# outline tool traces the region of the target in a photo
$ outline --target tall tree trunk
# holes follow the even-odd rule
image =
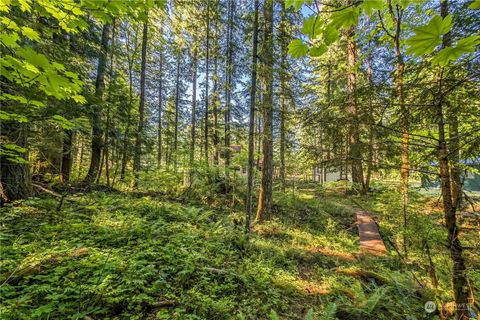
[[[246,232],[247,238],[249,237],[251,220],[253,208],[252,201],[254,170],[254,145],[255,115],[256,99],[257,65],[258,37],[258,24],[259,4],[259,0],[255,0],[254,20],[253,29],[252,57],[251,76],[250,99],[249,122],[248,151],[247,195],[246,204],[247,213],[246,216]]]
[[[157,135],[157,167],[159,168],[161,167],[162,155],[162,120],[163,88],[163,55],[162,48],[160,48],[159,69],[159,77],[158,100],[158,112]]]
[[[280,40],[281,42],[280,85],[280,153],[280,171],[281,191],[285,193],[285,154],[286,134],[285,130],[286,112],[286,87],[287,57],[287,43],[288,41],[286,12],[285,3],[283,3],[281,17],[281,36]]]
[[[470,291],[467,278],[465,261],[463,255],[463,248],[459,236],[459,230],[457,225],[456,212],[456,207],[454,202],[451,181],[449,159],[449,154],[447,150],[447,144],[445,132],[445,122],[443,109],[445,100],[443,88],[444,84],[443,68],[442,67],[438,83],[439,88],[437,97],[439,98],[435,103],[439,133],[438,140],[438,158],[440,171],[441,189],[443,201],[443,208],[446,226],[448,234],[447,239],[451,257],[453,264],[453,271],[452,278],[454,295],[457,308],[456,309],[457,319],[464,320],[469,319],[469,310],[465,307],[469,304]],[[441,15],[444,19],[448,14],[448,0],[440,0],[441,8]],[[445,48],[451,45],[451,38],[450,32],[443,36],[443,40],[442,47]]]
[[[231,93],[233,89],[232,86],[232,80],[234,71],[233,58],[233,41],[234,21],[235,0],[229,0],[228,9],[228,20],[227,43],[227,51],[226,74],[225,97],[225,113],[224,117],[225,127],[225,166],[228,167],[230,166],[231,158],[231,134],[230,130],[231,112]]]
[[[190,171],[190,183],[192,182],[193,176],[193,167],[195,155],[195,142],[196,120],[196,106],[197,84],[197,70],[198,64],[197,51],[196,46],[193,50],[192,58],[193,62],[192,88],[192,100],[191,123],[191,129],[190,152],[190,157],[189,161]]]
[[[111,144],[110,140],[111,126],[111,114],[110,105],[108,105],[107,110],[107,115],[105,133],[104,157],[105,159],[105,172],[106,178],[107,188],[110,188],[110,177],[109,158],[110,144]],[[115,30],[116,32],[115,23],[115,19],[113,19],[112,26],[111,48],[110,53],[110,68],[109,77],[110,79],[109,86],[113,86],[114,82],[114,60],[115,38]],[[112,89],[110,88],[108,95],[108,100],[111,100],[111,95]]]
[[[219,103],[218,98],[218,31],[215,23],[215,42],[214,46],[213,81],[212,105],[213,109],[213,136],[214,154],[213,161],[214,165],[219,165],[219,139],[218,116],[218,107]]]
[[[273,0],[265,0],[264,5],[264,36],[262,46],[262,80],[264,84],[265,93],[264,91],[262,108],[263,120],[263,153],[262,180],[259,195],[259,199],[256,217],[256,221],[271,217],[272,203],[273,157]]]
[[[120,181],[124,181],[126,173],[126,169],[128,160],[128,150],[130,130],[131,115],[131,111],[133,107],[133,72],[132,67],[129,67],[129,101],[127,113],[126,125],[124,133],[123,142],[122,157],[121,166],[121,170]]]
[[[256,153],[257,157],[256,158],[256,168],[261,171],[260,158],[260,157],[262,145],[261,140],[262,142],[262,116],[261,112],[257,111],[256,133],[257,142],[256,144],[257,148]],[[259,93],[258,101],[259,100],[258,104],[262,104],[262,97]],[[260,91],[262,90],[260,85]]]
[[[102,147],[101,154],[101,159],[99,169],[97,173],[96,179],[95,182],[97,184],[99,184],[101,175],[102,175],[103,166],[105,158],[105,155],[104,150]]]
[[[78,153],[80,153],[78,157],[77,175],[77,179],[79,179],[81,175],[82,164],[84,163],[83,158],[84,160],[85,143],[82,135],[78,135],[78,141],[80,152]]]
[[[62,152],[60,181],[63,183],[68,183],[70,179],[70,175],[72,166],[72,160],[73,134],[73,130],[65,129],[63,133],[63,141]]]
[[[408,109],[405,105],[404,96],[403,79],[404,75],[405,65],[400,48],[401,26],[403,13],[403,9],[401,9],[397,6],[396,15],[392,5],[391,0],[387,0],[390,15],[395,27],[395,31],[393,37],[393,44],[397,61],[396,66],[396,87],[398,103],[400,107],[402,132],[401,145],[401,165],[400,172],[401,176],[400,187],[400,191],[403,209],[403,217],[404,239],[403,243],[405,256],[407,256],[408,250],[407,229],[408,207],[409,200],[408,197],[408,191],[409,169],[410,165],[409,160],[409,113]]]
[[[31,182],[29,167],[27,162],[28,156],[26,152],[17,156],[23,158],[25,163],[10,160],[10,157],[3,155],[0,156],[0,183],[2,187],[0,191],[0,202],[19,200],[31,196],[33,192]],[[27,139],[28,125],[24,123],[20,123],[12,121],[0,121],[0,130],[4,136],[6,136],[9,142],[26,149],[27,145]]]
[[[367,172],[365,180],[365,190],[368,191],[370,185],[373,168],[374,143],[375,135],[375,131],[374,114],[372,96],[374,93],[373,72],[371,50],[369,47],[367,58],[367,69],[369,92],[368,102],[369,120],[369,138],[367,168]]]
[[[206,51],[205,55],[206,65],[205,88],[205,112],[204,135],[204,146],[205,160],[208,167],[209,162],[209,143],[208,139],[209,131],[209,52],[210,30],[210,0],[207,0],[207,6],[206,29]]]
[[[145,91],[146,69],[147,37],[148,39],[148,21],[146,20],[143,25],[142,47],[141,54],[141,62],[140,85],[140,90],[139,113],[138,124],[137,128],[136,137],[135,151],[134,156],[134,186],[136,187],[138,184],[138,180],[139,176],[142,147],[142,143],[144,127],[144,120],[145,98]]]
[[[173,158],[175,170],[177,167],[177,156],[178,142],[179,110],[180,85],[180,71],[181,57],[181,53],[179,53],[177,57],[176,79],[175,105],[175,109],[174,138],[174,143]]]
[[[200,148],[199,152],[200,156],[200,161],[203,161],[203,158],[205,154],[204,151],[204,140],[205,136],[204,131],[205,127],[204,122],[204,116],[202,116],[200,120],[199,126],[200,130],[199,137],[200,135],[200,142],[199,144]]]
[[[352,182],[358,186],[360,186],[360,192],[365,194],[365,188],[363,176],[362,160],[359,131],[359,124],[356,94],[356,69],[355,71],[357,49],[355,39],[355,26],[351,26],[347,31],[347,43],[348,65],[348,105],[347,109],[349,125],[349,136],[348,141],[350,145],[349,156],[351,162],[352,176]]]
[[[435,103],[437,116],[439,134],[438,143],[438,158],[440,170],[441,190],[443,202],[443,209],[448,236],[447,237],[450,254],[453,264],[453,272],[452,276],[453,288],[456,305],[461,307],[456,309],[457,319],[465,320],[469,319],[468,310],[464,307],[467,306],[470,294],[466,272],[466,267],[463,255],[463,248],[459,236],[459,229],[457,225],[456,214],[456,208],[453,203],[449,159],[447,148],[447,144],[445,132],[445,121],[443,111],[443,106],[444,102],[442,97],[443,93],[443,86],[444,82],[442,69],[439,81],[439,92],[437,96],[441,98]]]
[[[126,169],[129,155],[128,154],[129,141],[131,121],[131,112],[133,108],[133,66],[138,46],[138,26],[135,31],[133,46],[133,51],[129,44],[130,44],[129,37],[127,37],[127,45],[128,51],[132,51],[131,55],[127,58],[128,65],[129,87],[129,101],[128,105],[127,114],[126,125],[124,133],[123,142],[121,170],[120,180],[124,181],[126,173]]]
[[[449,127],[449,154],[451,163],[453,164],[450,169],[452,192],[452,196],[453,206],[458,210],[461,205],[462,199],[462,192],[461,169],[459,165],[460,157],[460,144],[459,127],[457,111],[456,107],[452,104],[446,101],[448,109]],[[448,0],[440,0],[441,10],[441,15],[445,18],[449,12],[449,7]],[[446,47],[452,46],[451,34],[449,33],[443,37],[443,46]]]
[[[108,37],[110,26],[107,22],[103,27],[102,33],[101,48],[99,55],[95,88],[95,95],[98,101],[93,107],[93,111],[91,119],[92,130],[91,153],[91,158],[88,173],[84,179],[84,183],[91,184],[97,176],[100,166],[102,143],[102,112],[100,104],[101,102],[104,89],[104,75],[106,67],[108,46]]]
[[[459,165],[460,161],[460,145],[459,128],[458,117],[456,107],[451,104],[448,105],[449,125],[449,143],[450,141],[449,149],[450,159],[452,163],[451,170],[452,198],[454,207],[460,210],[462,199],[462,190],[461,169]]]

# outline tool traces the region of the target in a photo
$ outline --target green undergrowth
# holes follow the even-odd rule
[[[424,298],[420,296],[410,274],[393,263],[390,258],[364,258],[360,256],[353,212],[347,204],[316,192],[307,186],[293,192],[275,195],[274,216],[270,221],[255,225],[249,242],[243,236],[244,214],[232,188],[210,206],[206,186],[197,181],[196,191],[177,190],[168,196],[168,188],[156,195],[153,183],[142,186],[146,192],[93,193],[70,195],[60,207],[59,199],[46,196],[30,199],[1,208],[1,243],[0,290],[2,319],[406,319],[431,319],[423,310]],[[217,188],[226,188],[218,179],[214,179]],[[241,183],[236,182],[240,191]]]
[[[389,251],[388,265],[402,272],[411,274],[415,281],[415,286],[420,287],[423,296],[430,296],[440,304],[450,304],[453,300],[453,295],[451,283],[452,271],[452,264],[447,245],[447,235],[442,208],[441,198],[437,195],[428,194],[421,188],[409,188],[409,203],[406,209],[406,228],[404,220],[404,209],[397,186],[385,183],[375,183],[374,191],[365,196],[344,196],[344,182],[329,183],[326,188],[322,188],[323,194],[335,202],[359,207],[370,212],[378,224],[380,233]],[[460,239],[464,248],[464,256],[466,261],[468,276],[474,294],[478,295],[480,284],[480,274],[478,267],[480,263],[479,253],[480,203],[473,203],[464,202],[457,215],[460,232]],[[437,289],[433,287],[432,266],[435,270],[435,275],[438,281]]]

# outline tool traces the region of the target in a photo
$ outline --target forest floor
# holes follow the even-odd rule
[[[71,194],[60,204],[59,198],[43,195],[1,208],[1,240],[0,291],[2,319],[378,319],[432,319],[432,315],[425,312],[424,304],[435,296],[426,267],[424,243],[427,238],[439,281],[438,298],[445,302],[451,300],[448,254],[443,244],[446,237],[439,208],[434,199],[412,192],[411,217],[407,234],[409,241],[408,259],[402,258],[399,209],[396,189],[384,186],[382,191],[365,198],[344,195],[341,184],[333,184],[323,187],[307,184],[275,196],[274,218],[255,225],[249,242],[243,236],[242,181],[232,183],[226,193],[224,182],[202,182],[187,191],[173,187],[178,181],[174,176],[141,184],[140,191],[93,192]],[[369,210],[378,222],[389,254],[383,257],[361,255],[353,207],[354,202]],[[480,273],[471,266],[480,265],[476,240],[479,234],[478,213],[471,209],[461,218],[466,231],[462,239],[469,249],[466,253],[473,287],[479,288]]]

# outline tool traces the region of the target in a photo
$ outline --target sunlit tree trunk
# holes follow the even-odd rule
[[[138,184],[142,147],[142,143],[144,127],[145,96],[146,64],[147,43],[148,33],[148,23],[146,20],[143,25],[142,47],[141,54],[141,61],[140,84],[140,92],[139,111],[139,115],[136,136],[135,150],[134,157],[134,186],[136,187]]]
[[[264,91],[262,107],[263,123],[263,148],[262,175],[257,212],[256,217],[256,221],[271,217],[272,203],[273,158],[273,0],[265,0],[264,5],[264,36],[262,46],[262,80],[264,84]]]
[[[347,31],[347,44],[348,66],[348,105],[347,109],[349,125],[349,134],[348,141],[350,145],[349,154],[349,160],[351,161],[352,177],[352,182],[360,186],[361,193],[365,193],[365,189],[363,175],[362,159],[360,142],[358,110],[357,106],[356,91],[356,62],[357,48],[355,40],[355,26],[351,26]]]
[[[102,112],[100,104],[102,99],[104,88],[104,76],[106,65],[108,46],[108,38],[110,26],[109,24],[104,24],[102,32],[101,49],[99,55],[95,88],[95,95],[98,100],[93,108],[91,119],[92,132],[91,151],[91,158],[88,173],[84,179],[84,183],[91,184],[97,176],[100,166],[102,146]]]
[[[258,24],[259,4],[259,0],[255,0],[254,20],[253,27],[252,59],[251,74],[250,100],[249,121],[248,150],[247,194],[246,205],[247,212],[246,217],[246,228],[245,230],[248,238],[250,231],[250,227],[253,208],[252,200],[254,171],[254,155],[255,123],[256,90],[257,74],[257,61],[258,39]]]
[[[256,158],[256,167],[259,171],[261,169],[260,160],[262,144],[261,142],[262,140],[262,114],[257,110],[256,132],[256,141],[257,139],[256,148],[257,148],[256,153],[257,157]],[[260,105],[262,101],[262,97],[261,94],[258,94],[258,104]],[[260,85],[260,91],[262,90]]]

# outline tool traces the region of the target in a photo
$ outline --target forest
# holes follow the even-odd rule
[[[480,319],[480,0],[0,0],[0,319],[236,319],[363,320]]]

